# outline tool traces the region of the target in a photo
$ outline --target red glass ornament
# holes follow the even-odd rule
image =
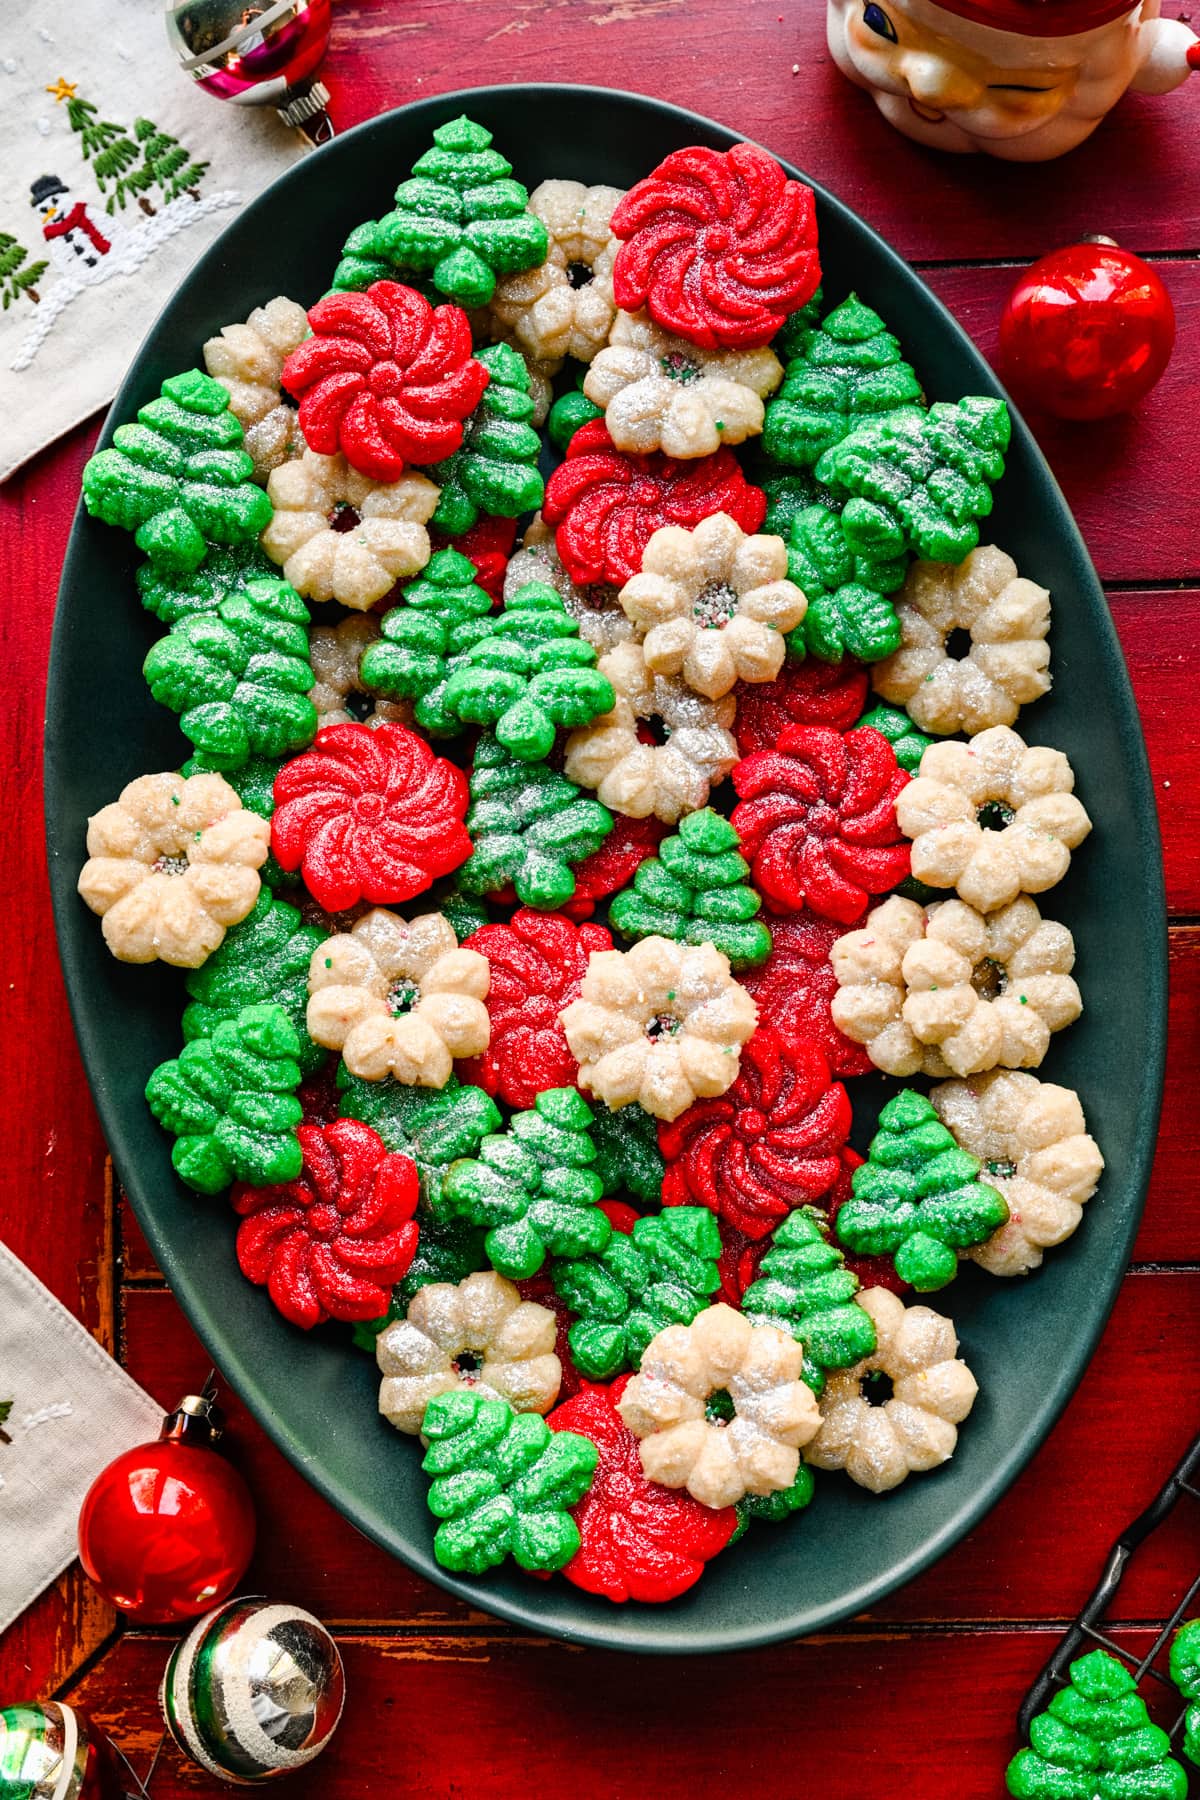
[[[1172,352],[1176,329],[1173,302],[1158,275],[1143,259],[1107,241],[1073,245],[1043,256],[1019,277],[1008,298],[1000,322],[998,366],[1017,399],[1033,410],[1072,420],[1093,420],[1124,412],[1141,400],[1162,376]]]
[[[100,1473],[84,1499],[79,1520],[79,1552],[86,1575],[108,1601],[140,1624],[172,1623],[196,1617],[230,1596],[241,1581],[255,1546],[255,1515],[250,1495],[242,1476],[213,1448],[220,1435],[220,1417],[209,1396],[187,1396],[165,1420],[160,1439],[125,1452]]]

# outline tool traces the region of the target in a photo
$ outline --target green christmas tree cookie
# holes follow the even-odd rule
[[[577,1257],[601,1252],[610,1240],[611,1226],[597,1204],[602,1197],[602,1183],[592,1168],[596,1152],[590,1136],[591,1110],[575,1088],[557,1088],[539,1094],[533,1109],[513,1114],[505,1131],[484,1138],[476,1158],[454,1163],[446,1173],[437,1205],[441,1215],[458,1216],[487,1229],[486,1250],[493,1267],[515,1281],[538,1273],[547,1255]]]
[[[857,720],[855,728],[871,727],[887,738],[901,767],[915,776],[924,752],[934,740],[919,731],[907,713],[902,709],[881,703],[866,712]]]
[[[889,596],[903,585],[907,564],[903,555],[852,552],[846,540],[840,515],[827,506],[813,505],[794,515],[787,535],[789,578],[802,588],[809,602],[805,618],[788,637],[788,653],[796,660],[810,654],[821,661],[836,662],[849,655],[863,661],[877,661],[894,652],[901,643],[901,624]]]
[[[581,368],[576,379],[576,385],[558,397],[551,406],[546,422],[546,428],[551,442],[564,456],[574,433],[585,424],[604,416],[604,409],[591,401],[581,389],[587,370]]]
[[[815,1490],[815,1478],[811,1468],[801,1460],[796,1478],[791,1487],[764,1496],[748,1495],[736,1505],[738,1526],[730,1540],[730,1546],[736,1543],[754,1523],[782,1524],[810,1504]]]
[[[253,460],[242,447],[243,429],[228,407],[228,393],[219,383],[196,369],[165,380],[159,397],[140,409],[135,423],[118,426],[111,447],[91,456],[83,472],[83,499],[89,513],[107,523],[134,532],[137,545],[159,569],[185,574],[201,566],[211,544],[240,545],[256,539],[272,518],[272,505],[265,492],[252,482]]]
[[[631,1234],[614,1231],[602,1253],[579,1259],[556,1259],[550,1272],[556,1292],[578,1316],[567,1336],[578,1371],[591,1380],[606,1381],[626,1367],[637,1369],[647,1345],[659,1331],[673,1324],[689,1325],[721,1284],[717,1264],[723,1246],[715,1215],[706,1207],[672,1207],[655,1216],[637,1219]]]
[[[1007,1789],[1014,1800],[1186,1800],[1189,1784],[1183,1767],[1171,1757],[1168,1734],[1151,1722],[1131,1673],[1110,1655],[1098,1648],[1070,1664],[1070,1685],[1055,1694],[1046,1711],[1036,1716],[1030,1726],[1030,1746],[1019,1751],[1007,1768]]]
[[[646,1206],[660,1202],[665,1163],[658,1148],[657,1121],[640,1106],[630,1106],[614,1112],[604,1105],[595,1109],[591,1131],[596,1150],[595,1171],[602,1181],[604,1196],[626,1195]]]
[[[471,895],[496,893],[511,883],[523,904],[542,910],[555,910],[575,893],[573,867],[597,849],[613,826],[610,812],[545,763],[519,763],[492,734],[480,734],[470,781],[471,805],[465,822],[475,850],[458,872],[458,885]]]
[[[450,674],[471,647],[489,636],[493,628],[492,598],[475,582],[475,566],[457,550],[445,549],[434,554],[421,576],[402,590],[403,604],[389,609],[382,621],[382,636],[365,650],[360,660],[360,678],[368,688],[391,699],[415,700],[415,722],[432,735],[455,735],[463,728],[458,717],[444,708],[444,689]]]
[[[551,1572],[565,1567],[580,1547],[580,1533],[568,1509],[579,1501],[590,1485],[600,1454],[592,1440],[568,1431],[554,1432],[537,1413],[515,1413],[505,1400],[483,1398],[466,1388],[436,1396],[427,1406],[421,1431],[429,1446],[421,1467],[434,1478],[428,1493],[429,1510],[441,1520],[434,1537],[434,1553],[439,1565],[459,1573],[479,1574],[500,1564],[509,1555],[526,1570]]]
[[[195,614],[215,612],[223,602],[235,596],[255,577],[278,577],[278,569],[261,550],[255,540],[233,546],[212,546],[201,566],[190,572],[172,572],[147,561],[136,571],[136,581],[143,606],[169,628]]]
[[[959,1148],[925,1096],[906,1088],[883,1108],[866,1163],[852,1173],[852,1197],[837,1211],[835,1229],[839,1241],[854,1253],[892,1256],[897,1274],[921,1293],[945,1286],[957,1273],[957,1252],[983,1241],[1008,1220],[1008,1205],[995,1189],[979,1181],[980,1160]]]
[[[220,1023],[235,1018],[245,1006],[275,1003],[285,1010],[296,1032],[299,1045],[298,1060],[305,1077],[323,1065],[326,1052],[308,1037],[305,1024],[308,995],[308,967],[313,952],[326,938],[321,928],[304,924],[299,911],[264,888],[250,914],[232,929],[200,968],[188,972],[186,986],[191,999],[183,1014],[182,1029],[185,1042],[211,1037]]]
[[[213,613],[196,614],[183,620],[152,647],[142,668],[155,699],[180,713],[180,729],[194,743],[196,767],[221,771],[241,767],[252,756],[281,758],[308,745],[315,735],[319,718],[309,695],[315,679],[308,657],[308,610],[294,589],[279,577],[254,578]]]
[[[799,342],[786,366],[782,385],[766,406],[762,442],[767,456],[786,466],[815,467],[823,453],[844,438],[862,416],[879,415],[901,406],[922,404],[922,390],[913,369],[902,357],[898,340],[889,332],[880,316],[853,294],[819,323],[788,334],[788,341],[778,353],[785,356],[791,343]]]
[[[490,381],[477,408],[466,422],[461,448],[428,472],[442,491],[430,525],[454,537],[472,528],[481,514],[511,519],[541,507],[545,487],[537,466],[542,442],[531,421],[535,408],[530,392],[529,371],[520,353],[503,342],[477,351],[475,358],[489,370]]]
[[[554,746],[556,729],[582,726],[615,707],[616,696],[610,680],[596,668],[597,650],[579,636],[578,621],[569,614],[560,595],[546,583],[527,582],[492,619],[490,632],[456,661],[442,695],[442,709],[465,724],[491,727],[505,750],[526,763],[543,760]]]
[[[804,1348],[803,1378],[818,1396],[823,1391],[827,1370],[847,1368],[875,1352],[877,1335],[870,1315],[853,1300],[860,1284],[846,1267],[842,1253],[826,1239],[811,1212],[801,1207],[782,1221],[759,1265],[759,1276],[744,1292],[741,1308],[760,1322],[769,1323],[792,1335]]]
[[[1184,1698],[1191,1702],[1185,1716],[1184,1753],[1192,1763],[1200,1766],[1200,1619],[1194,1619],[1180,1627],[1172,1643],[1170,1655],[1170,1671],[1172,1679]]]
[[[1005,401],[983,397],[966,397],[956,404],[936,403],[927,413],[905,408],[861,424],[821,457],[816,469],[817,478],[849,497],[841,517],[847,544],[856,554],[878,555],[887,542],[908,549],[927,560],[960,563],[979,541],[978,520],[992,511],[991,485],[1002,475],[1012,427]]]
[[[368,221],[350,234],[334,277],[333,289],[363,289],[376,280],[404,270],[427,276],[436,292],[465,307],[484,307],[491,301],[497,277],[534,267],[546,259],[549,235],[543,222],[527,210],[528,191],[512,178],[512,166],[492,145],[492,134],[479,124],[461,116],[434,131],[434,144],[414,165],[412,177],[396,188],[394,209],[378,221]]]
[[[422,1196],[426,1209],[437,1209],[447,1169],[458,1159],[476,1156],[483,1139],[502,1128],[502,1117],[493,1100],[478,1087],[463,1084],[453,1074],[442,1089],[434,1091],[400,1084],[390,1077],[378,1082],[368,1082],[350,1074],[343,1063],[338,1067],[339,1116],[357,1119],[375,1130],[389,1151],[405,1153],[414,1161],[420,1179]]]
[[[728,820],[709,807],[683,817],[676,833],[661,842],[657,857],[649,858],[638,867],[631,885],[616,895],[610,906],[610,921],[627,938],[638,939],[657,934],[685,944],[714,943],[736,969],[757,966],[770,954],[772,939],[768,926],[756,917],[763,903],[749,883],[749,866],[739,852],[740,838]]]
[[[808,508],[819,505],[836,512],[839,508],[830,494],[809,471],[780,471],[777,466],[760,458],[748,457],[751,480],[766,493],[768,504],[762,531],[789,538],[794,520]]]
[[[180,1179],[201,1193],[216,1194],[235,1178],[260,1186],[296,1180],[302,1170],[302,1151],[295,1132],[303,1113],[294,1092],[301,1080],[299,1036],[282,1005],[253,1005],[216,1025],[211,1035],[186,1044],[178,1057],[160,1064],[151,1074],[145,1090],[150,1109],[158,1121],[176,1137],[171,1159]]]

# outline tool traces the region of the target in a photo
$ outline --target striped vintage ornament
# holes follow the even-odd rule
[[[17,1704],[0,1709],[0,1800],[109,1800],[117,1800],[123,1793],[111,1747],[72,1707],[55,1702]]]
[[[180,1750],[217,1778],[247,1785],[291,1772],[312,1760],[326,1746],[341,1717],[345,1690],[343,1666],[333,1638],[316,1618],[298,1607],[243,1596],[230,1601],[203,1617],[173,1651],[162,1680],[161,1701],[166,1725]]]

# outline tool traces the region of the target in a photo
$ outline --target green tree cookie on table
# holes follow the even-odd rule
[[[278,578],[278,570],[254,540],[231,546],[211,545],[202,564],[190,572],[176,572],[147,561],[138,568],[135,577],[143,606],[169,628],[193,614],[216,612],[223,602],[234,597],[255,577]]]
[[[911,366],[902,357],[900,345],[878,314],[852,294],[820,322],[790,336],[780,355],[799,337],[797,352],[786,363],[783,382],[765,409],[762,446],[768,457],[785,466],[814,467],[826,451],[848,434],[861,417],[889,412],[900,406],[922,404],[922,389]]]
[[[604,1196],[627,1196],[645,1206],[656,1204],[661,1200],[664,1164],[658,1145],[657,1121],[640,1107],[627,1107],[617,1114],[602,1106],[595,1108],[591,1132],[596,1151],[595,1171],[602,1181]]]
[[[877,661],[894,652],[901,643],[901,624],[889,596],[903,585],[908,562],[893,540],[884,539],[878,545],[866,546],[855,551],[848,544],[840,515],[828,506],[818,504],[802,509],[793,516],[787,531],[789,579],[802,588],[809,602],[803,622],[787,636],[789,653],[796,660],[810,654],[822,662],[838,662],[848,654],[862,661]]]
[[[824,1390],[826,1370],[851,1367],[876,1350],[876,1332],[871,1315],[853,1301],[860,1285],[856,1276],[846,1268],[841,1250],[827,1241],[809,1210],[800,1207],[779,1224],[760,1263],[758,1277],[744,1292],[741,1306],[748,1315],[790,1333],[805,1349],[802,1377],[818,1396]]]
[[[1036,1716],[1030,1726],[1030,1746],[1019,1751],[1007,1768],[1007,1790],[1014,1800],[1186,1800],[1188,1781],[1183,1767],[1171,1757],[1167,1733],[1151,1722],[1131,1672],[1099,1648],[1070,1664],[1070,1685],[1055,1693],[1046,1711]]]
[[[469,894],[484,895],[498,892],[511,883],[523,904],[543,910],[556,910],[576,892],[572,868],[597,849],[614,825],[611,812],[545,763],[520,763],[491,734],[480,734],[470,781],[471,803],[466,822],[474,852],[457,873],[458,884]]]
[[[545,486],[537,467],[542,440],[530,422],[535,409],[526,362],[511,346],[501,343],[478,350],[475,358],[489,370],[490,381],[477,408],[465,424],[461,448],[428,472],[442,491],[430,525],[455,537],[474,526],[481,514],[511,519],[541,507]]]
[[[591,1380],[605,1381],[626,1368],[638,1369],[644,1349],[658,1332],[671,1324],[689,1325],[721,1285],[717,1262],[723,1248],[716,1217],[705,1207],[672,1207],[655,1216],[638,1219],[629,1234],[615,1230],[599,1255],[575,1259],[557,1257],[550,1272],[556,1291],[578,1317],[567,1332],[573,1359],[580,1372]]]
[[[250,914],[226,934],[223,942],[198,969],[189,971],[185,982],[191,999],[182,1016],[184,1041],[210,1037],[223,1021],[233,1019],[248,1005],[274,1004],[284,1008],[296,1031],[299,1047],[297,1059],[305,1077],[323,1065],[326,1053],[308,1037],[305,1026],[308,991],[308,966],[314,950],[325,940],[322,929],[304,924],[299,911],[264,888]]]
[[[402,590],[403,604],[391,608],[383,618],[380,638],[365,649],[359,664],[360,679],[367,688],[388,698],[414,700],[414,721],[432,735],[454,735],[463,729],[460,719],[444,707],[443,696],[449,675],[469,649],[492,632],[492,598],[476,583],[474,566],[459,552],[449,548],[435,553],[418,579]]]
[[[763,902],[749,883],[749,865],[739,852],[740,838],[728,820],[709,807],[684,816],[676,834],[663,839],[656,856],[641,863],[630,886],[615,896],[610,906],[610,922],[628,938],[661,935],[686,944],[714,943],[736,969],[762,964],[772,950],[770,928],[757,917]]]

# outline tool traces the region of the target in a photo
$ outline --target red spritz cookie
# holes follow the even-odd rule
[[[811,658],[802,663],[788,663],[773,682],[741,685],[733,733],[742,756],[775,747],[782,732],[793,724],[817,725],[843,732],[853,727],[865,708],[869,675],[862,665],[851,661],[829,664]]]
[[[374,904],[394,904],[414,896],[465,861],[472,849],[464,824],[469,788],[463,770],[435,755],[427,742],[407,727],[389,723],[373,728],[358,724],[337,724],[318,731],[313,748],[283,764],[275,780],[271,846],[281,867],[290,872],[301,868],[308,890],[322,908],[334,914],[364,899]]]
[[[413,1217],[420,1193],[416,1167],[407,1156],[389,1152],[374,1130],[356,1121],[344,1118],[325,1125],[302,1124],[297,1132],[303,1153],[303,1171],[294,1182],[259,1188],[236,1182],[230,1200],[242,1220],[237,1236],[237,1259],[247,1279],[267,1287],[272,1301],[291,1322],[306,1330],[331,1318],[349,1322],[376,1318],[386,1311],[393,1286],[407,1274],[418,1244],[418,1226]]]
[[[811,299],[821,279],[812,189],[787,176],[777,161],[756,145],[741,143],[724,152],[696,146],[676,151],[627,192],[612,214],[611,229],[623,241],[614,265],[613,284],[617,306],[630,312],[645,306],[659,326],[707,350],[765,345],[790,315]]]
[[[760,1027],[742,1048],[739,1077],[722,1097],[697,1101],[674,1121],[659,1123],[659,1148],[667,1163],[662,1192],[663,1205],[704,1205],[752,1240],[762,1239],[797,1206],[818,1202],[832,1190],[842,1170],[841,1153],[851,1126],[851,1105],[843,1087],[832,1080],[828,1062],[819,1047],[808,1039],[786,1039],[770,1027]]]
[[[597,900],[608,897],[627,885],[643,862],[655,853],[668,828],[653,815],[638,820],[619,814],[615,816],[613,828],[599,848],[573,868],[576,882],[575,894],[560,909],[571,919],[580,920],[593,916]]]
[[[542,512],[546,523],[556,528],[555,548],[571,580],[582,587],[600,583],[622,586],[640,569],[643,551],[654,532],[669,524],[691,529],[716,511],[730,515],[745,533],[757,533],[767,510],[765,493],[748,483],[732,452],[724,447],[708,456],[682,462],[659,453],[628,455],[616,450],[601,418],[582,426],[571,439],[566,459],[548,481]]]
[[[486,956],[491,969],[491,981],[486,1003],[491,1023],[490,1045],[482,1057],[462,1064],[462,1079],[476,1083],[514,1109],[529,1109],[544,1090],[576,1084],[579,1064],[571,1054],[558,1015],[578,994],[591,951],[612,949],[611,934],[601,926],[586,923],[578,926],[560,915],[521,908],[507,924],[489,924],[468,936],[463,945]]]
[[[450,304],[433,307],[420,293],[394,281],[376,281],[364,292],[329,293],[307,313],[312,332],[284,361],[281,384],[300,401],[299,424],[308,448],[330,456],[340,450],[352,466],[371,479],[385,483],[397,481],[408,463],[429,464],[447,457],[461,446],[464,421],[477,405],[490,378],[485,366],[473,358],[470,324],[461,309]]]
[[[871,895],[895,888],[910,874],[910,845],[901,837],[895,814],[895,799],[908,780],[886,738],[869,727],[840,733],[827,727],[791,726],[781,734],[776,749],[752,753],[737,764],[731,774],[739,800],[730,817],[746,857],[752,860],[752,880],[774,912],[791,913],[806,907],[849,928],[859,918]]]
[[[715,1509],[699,1504],[686,1490],[671,1490],[649,1480],[642,1470],[638,1441],[615,1410],[631,1376],[624,1375],[609,1385],[584,1383],[576,1396],[555,1408],[547,1421],[552,1430],[577,1432],[598,1445],[600,1456],[589,1490],[571,1511],[581,1536],[581,1547],[563,1570],[566,1579],[587,1592],[604,1596],[615,1602],[662,1603],[681,1595],[699,1579],[705,1564],[727,1546],[738,1524],[734,1507]]]
[[[772,950],[760,968],[742,971],[738,979],[758,1005],[760,1024],[772,1026],[784,1036],[809,1038],[821,1048],[835,1075],[841,1078],[869,1073],[873,1066],[865,1049],[845,1036],[832,1021],[831,1002],[839,987],[828,954],[847,927],[804,911],[771,922]]]

